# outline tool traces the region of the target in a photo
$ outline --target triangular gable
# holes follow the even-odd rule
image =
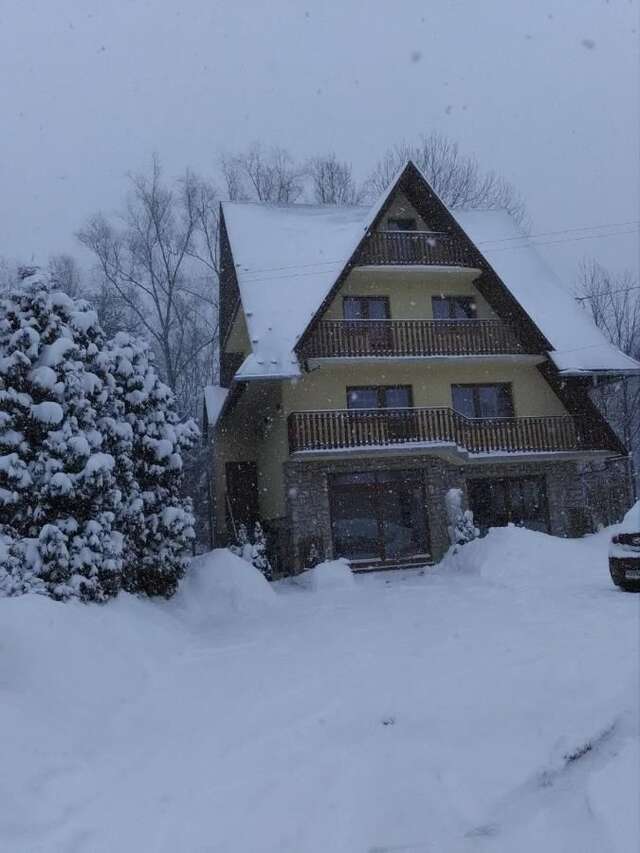
[[[309,335],[332,301],[353,266],[354,262],[372,231],[376,229],[388,210],[397,191],[406,176],[412,168],[417,171],[415,165],[409,160],[397,172],[386,191],[381,194],[378,200],[370,210],[356,241],[346,262],[300,336],[295,347],[297,353]]]
[[[354,265],[370,234],[378,229],[399,190],[405,195],[420,217],[433,228],[456,236],[466,246],[477,267],[482,270],[482,275],[474,284],[498,316],[515,327],[523,342],[541,352],[551,350],[552,346],[490,266],[485,257],[474,244],[453,215],[431,187],[423,174],[413,162],[409,159],[398,172],[386,192],[382,194],[376,205],[372,208],[362,234],[351,255],[296,344],[296,352],[300,350],[331,302]]]

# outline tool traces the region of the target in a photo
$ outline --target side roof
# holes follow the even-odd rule
[[[400,184],[410,182],[419,191],[412,201],[419,213],[422,198],[437,206],[470,241],[549,346],[549,357],[562,375],[640,373],[640,364],[613,347],[543,260],[531,242],[506,210],[447,210],[413,162],[405,164],[373,208],[300,205],[279,206],[254,203],[223,203],[222,207],[253,351],[235,375],[239,380],[300,375],[295,345],[318,317],[348,271],[350,261],[369,232],[376,227]]]

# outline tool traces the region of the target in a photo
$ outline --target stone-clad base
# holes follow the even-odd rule
[[[579,536],[620,519],[632,501],[630,468],[628,459],[608,460],[588,463],[564,460],[552,461],[457,463],[432,455],[406,457],[364,458],[341,460],[290,460],[285,464],[290,564],[298,569],[304,566],[312,541],[323,557],[333,557],[329,494],[329,474],[409,468],[423,472],[432,556],[434,560],[440,559],[449,546],[444,496],[450,488],[461,488],[466,498],[466,483],[469,478],[545,476],[551,534],[568,537]]]

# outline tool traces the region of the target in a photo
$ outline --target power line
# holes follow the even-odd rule
[[[603,291],[602,293],[583,296],[579,297],[575,297],[576,301],[583,301],[602,297],[622,293],[626,293],[637,290],[640,290],[640,285],[635,285],[627,288],[623,288],[615,290],[611,290]]]
[[[615,231],[599,234],[570,237],[564,239],[551,241],[545,240],[540,241],[530,240],[522,245],[518,246],[498,246],[491,251],[504,251],[514,249],[522,249],[531,246],[540,246],[553,245],[575,241],[599,239],[612,236],[616,236],[639,233],[640,229],[636,228],[631,230]],[[479,243],[478,245],[484,245]]]
[[[499,243],[520,241],[523,245],[509,246],[496,246],[492,251],[503,251],[511,249],[521,249],[536,246],[553,245],[588,239],[592,240],[615,236],[627,235],[637,233],[640,229],[627,226],[640,224],[640,220],[632,220],[627,222],[607,224],[596,226],[584,226],[545,232],[529,235],[518,235],[477,242],[477,246],[492,245]],[[246,268],[245,280],[250,282],[292,277],[298,276],[277,276],[266,279],[250,277],[254,274],[266,272],[276,272],[288,270],[299,270],[318,267],[330,267],[345,263],[345,259],[340,259],[265,268]],[[601,233],[580,235],[559,240],[543,240],[537,241],[537,238],[578,232],[588,230],[596,230],[604,228],[624,228],[628,230],[608,231]],[[330,270],[319,269],[317,273],[327,272]]]
[[[640,224],[640,220],[630,220],[625,222],[604,224],[593,226],[581,226],[528,235],[524,234],[491,240],[481,241],[481,244],[485,245],[489,243],[536,239],[539,237],[554,236],[558,234],[573,233],[581,231],[595,231],[606,228],[620,228]]]
[[[562,244],[587,239],[591,240],[614,236],[636,234],[640,229],[631,229],[600,234],[579,236],[550,241],[534,241],[524,237],[519,239],[526,240],[522,245],[512,246],[499,246],[492,249],[493,252],[512,250],[522,250],[530,247]],[[279,280],[293,279],[311,275],[319,275],[330,271],[326,269],[315,269],[305,272],[293,272],[282,275],[264,277],[258,276],[253,277],[250,275],[243,278],[246,283],[256,283]],[[311,267],[343,264],[347,261],[336,261],[319,262],[315,264],[295,265],[277,268],[255,268],[249,273],[258,273],[282,270],[303,270]],[[478,246],[484,245],[483,241],[479,242]]]

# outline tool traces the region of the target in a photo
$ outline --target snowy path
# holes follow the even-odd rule
[[[7,645],[0,647],[0,727],[5,765],[0,781],[0,848],[11,853],[133,851],[351,853],[505,851],[631,853],[636,850],[639,782],[638,724],[640,597],[617,592],[606,574],[606,537],[567,543],[523,531],[506,531],[491,542],[473,544],[478,571],[387,574],[358,578],[354,589],[312,591],[282,582],[273,608],[220,622],[187,621],[172,603],[162,606],[125,600],[101,609],[97,631],[85,607],[69,612],[48,602],[0,601],[12,627]],[[26,614],[43,622],[42,636],[27,647],[22,623]]]

